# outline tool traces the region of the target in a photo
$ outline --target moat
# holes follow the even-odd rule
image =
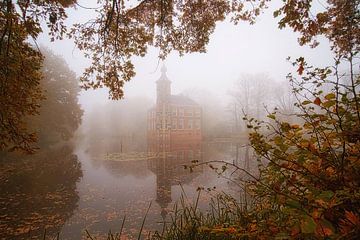
[[[116,153],[97,153],[79,148],[73,149],[64,147],[52,152],[40,153],[30,157],[22,157],[2,168],[2,192],[0,200],[1,208],[1,239],[16,239],[31,238],[36,239],[43,235],[45,228],[48,235],[55,236],[59,231],[61,239],[75,239],[86,238],[85,229],[93,235],[104,239],[109,231],[119,232],[125,217],[123,233],[130,237],[136,237],[150,202],[151,206],[145,222],[143,233],[145,236],[150,231],[161,230],[164,222],[172,211],[175,204],[183,194],[190,203],[197,197],[199,187],[205,189],[200,195],[200,207],[206,209],[211,194],[221,190],[235,192],[239,190],[224,178],[220,177],[211,169],[205,165],[197,167],[191,172],[183,167],[190,164],[195,159],[200,162],[219,160],[230,162],[236,161],[236,155],[238,164],[244,164],[240,154],[244,149],[237,149],[234,143],[210,143],[200,142],[190,150],[182,149],[175,153],[159,154],[154,154],[146,152]],[[3,159],[4,165],[12,161],[9,159]],[[206,192],[207,188],[212,189],[211,193]],[[14,170],[22,167],[22,171]]]

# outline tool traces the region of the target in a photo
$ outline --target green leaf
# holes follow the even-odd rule
[[[313,218],[306,215],[306,217],[305,215],[301,222],[301,229],[302,233],[314,233],[316,229],[316,224]]]
[[[306,100],[302,102],[302,105],[306,105],[312,103],[311,101],[307,100]]]
[[[331,199],[334,195],[335,194],[331,191],[324,191],[320,193],[317,197],[319,199],[325,200],[327,201]]]
[[[301,208],[301,204],[297,201],[293,200],[287,200],[286,203],[287,206],[291,208],[301,209],[299,208]]]
[[[279,10],[277,10],[273,12],[273,14],[274,18],[278,17],[281,13],[281,11]]]
[[[277,146],[278,145],[282,144],[283,140],[281,136],[278,136],[274,137],[274,142]]]
[[[322,105],[326,108],[328,108],[334,105],[335,105],[336,101],[332,100],[328,100],[330,101],[323,102]]]
[[[284,232],[279,232],[281,233],[276,234],[275,239],[290,239],[290,237],[288,233]]]
[[[334,93],[330,93],[326,95],[325,98],[325,99],[330,100],[334,99],[335,98],[335,94]]]
[[[267,115],[267,117],[275,120],[276,118],[274,114],[271,114]]]

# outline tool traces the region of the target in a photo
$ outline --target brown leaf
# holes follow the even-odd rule
[[[345,211],[345,213],[346,219],[350,221],[353,225],[360,226],[360,220],[358,216],[352,212],[350,211]]]
[[[303,64],[300,64],[298,69],[297,70],[298,74],[301,75],[303,74],[304,69]]]
[[[315,101],[314,99],[314,102],[316,105],[320,105],[321,103],[321,101],[319,97],[316,97]]]

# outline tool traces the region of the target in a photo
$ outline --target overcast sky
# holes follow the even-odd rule
[[[294,70],[286,59],[289,56],[293,57],[306,56],[309,62],[317,66],[329,65],[332,59],[327,42],[323,41],[315,50],[308,47],[299,47],[297,40],[298,34],[289,29],[278,30],[277,25],[277,19],[273,19],[272,12],[276,7],[273,3],[258,20],[254,26],[244,23],[234,25],[228,22],[219,23],[214,33],[211,37],[206,53],[194,53],[179,57],[178,53],[174,52],[168,56],[165,63],[168,70],[167,74],[172,82],[172,89],[174,94],[180,93],[186,89],[199,88],[210,91],[220,98],[225,99],[228,91],[242,73],[266,73],[273,79],[277,81],[285,80],[287,73]],[[150,48],[146,57],[134,59],[136,75],[125,87],[125,98],[136,96],[143,96],[155,99],[155,81],[159,78],[162,62],[158,67],[158,49]],[[50,43],[46,34],[42,34],[38,42],[48,47],[57,54],[63,56],[70,67],[80,76],[84,69],[90,62],[83,57],[81,52],[75,48],[72,40],[57,41]],[[81,95],[80,101],[85,109],[90,108],[95,104],[107,101],[107,90],[95,91],[90,90]],[[68,11],[69,18],[68,23],[77,22],[84,22],[94,14],[92,10],[79,9]],[[91,5],[91,1],[79,1],[81,5],[89,7],[96,6],[96,4]]]

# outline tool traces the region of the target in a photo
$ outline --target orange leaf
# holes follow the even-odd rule
[[[292,227],[291,232],[291,236],[293,236],[293,237],[299,234],[300,232],[300,227],[296,225]]]
[[[303,74],[304,68],[302,64],[300,64],[298,70],[296,71],[300,74],[298,75],[302,75]]]
[[[315,208],[313,212],[312,213],[312,217],[315,219],[319,219],[321,215],[321,214],[318,209],[319,208]]]
[[[350,211],[345,211],[345,215],[348,220],[354,225],[360,226],[360,220],[358,216],[352,212]]]
[[[328,221],[324,219],[322,219],[322,220],[318,222],[316,232],[319,236],[325,237],[330,236],[334,233],[334,229],[331,223]]]
[[[314,102],[316,105],[320,105],[321,103],[321,101],[319,97],[316,97],[315,101],[314,99]]]
[[[255,232],[257,228],[257,227],[256,223],[251,223],[249,227],[250,229],[249,228],[250,232]]]

